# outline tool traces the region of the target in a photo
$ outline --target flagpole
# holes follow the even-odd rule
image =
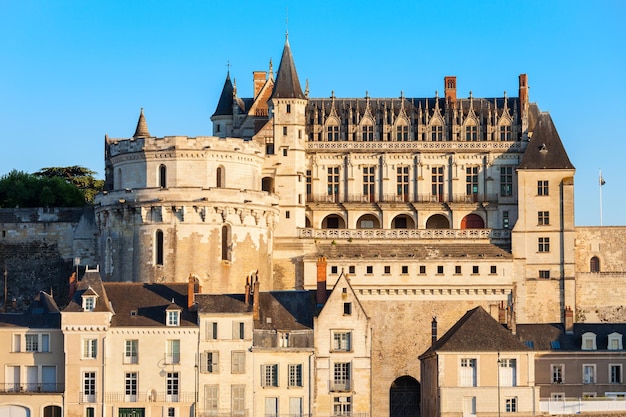
[[[604,182],[602,177],[601,168],[599,171],[599,183],[600,207],[600,226],[604,225],[603,224],[602,215],[602,187]]]

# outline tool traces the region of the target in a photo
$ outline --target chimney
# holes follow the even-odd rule
[[[326,271],[327,263],[325,257],[320,257],[317,261],[317,290],[316,297],[317,305],[324,305],[327,299],[326,276]]]
[[[253,72],[254,94],[254,98],[256,98],[260,92],[266,81],[266,72],[264,71],[255,71]]]
[[[437,339],[437,321],[436,316],[433,316],[432,323],[431,321],[432,339],[432,343],[430,344],[434,345],[436,343]]]
[[[507,324],[507,312],[503,302],[501,302],[498,309],[498,322],[503,325]]]
[[[259,291],[260,286],[258,278],[258,270],[255,275],[255,279],[253,293],[253,320],[259,321],[260,317],[259,309],[260,295],[260,289]]]
[[[453,105],[456,103],[456,76],[445,76],[444,79],[444,89],[446,101]]]
[[[77,277],[76,272],[72,272],[72,273],[69,279],[69,298],[68,302],[72,300],[77,287]]]
[[[520,109],[523,113],[526,111],[528,103],[528,83],[527,74],[519,74],[519,91]]]
[[[187,308],[189,309],[194,306],[195,300],[195,294],[199,289],[199,283],[198,278],[193,276],[190,274],[188,278],[187,299],[188,299]]]
[[[566,334],[573,334],[574,332],[574,321],[573,312],[570,306],[567,306],[564,312],[564,325]]]
[[[250,276],[246,276],[245,295],[245,300],[244,298],[245,305],[249,305],[250,301],[250,294],[251,288],[249,280]]]

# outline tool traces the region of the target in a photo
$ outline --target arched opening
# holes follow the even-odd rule
[[[216,187],[219,188],[224,188],[225,186],[225,169],[223,166],[219,166],[216,170]]]
[[[391,385],[390,390],[390,417],[420,417],[420,383],[414,378],[406,375],[396,379]]]
[[[43,417],[61,417],[62,415],[61,410],[62,410],[60,406],[53,405],[49,405],[44,408],[44,410]]]
[[[117,171],[117,175],[115,179],[116,189],[122,189],[123,187],[123,183],[122,172],[121,168],[118,168]]]
[[[324,218],[322,222],[322,229],[345,229],[346,227],[344,219],[340,216],[335,214],[333,214]]]
[[[485,227],[483,218],[482,217],[476,214],[469,214],[462,219],[461,224],[461,229],[482,229]]]
[[[595,256],[590,259],[590,272],[596,273],[600,272],[600,261],[598,257],[596,256]]]
[[[13,405],[6,405],[4,406],[0,406],[0,416],[21,417],[30,417],[31,414],[29,409],[25,407]]]
[[[312,228],[312,225],[310,219],[307,217],[305,217],[305,228]]]
[[[274,179],[270,177],[264,177],[262,180],[262,190],[270,193],[274,193]]]
[[[154,260],[156,265],[163,265],[164,261],[164,240],[163,231],[157,230],[155,234]]]
[[[161,164],[159,167],[159,187],[164,188],[168,187],[167,186],[166,177],[167,170],[165,165]]]
[[[231,261],[232,249],[232,242],[231,229],[230,225],[222,225],[222,237],[221,241],[222,251],[222,260]]]
[[[374,215],[370,214],[367,214],[360,217],[357,222],[357,229],[379,229],[380,227],[380,223],[378,218]]]
[[[399,215],[394,218],[391,225],[392,229],[414,229],[415,227],[415,222],[414,222],[412,217],[408,215]]]
[[[450,224],[448,219],[446,216],[439,214],[435,214],[428,219],[426,223],[426,229],[448,229],[450,228]]]

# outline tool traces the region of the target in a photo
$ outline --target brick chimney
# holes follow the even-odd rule
[[[520,105],[521,111],[525,111],[527,108],[529,98],[528,89],[528,83],[527,74],[519,74],[519,95]]]
[[[72,273],[69,279],[69,298],[68,302],[72,300],[77,287],[77,276],[76,272],[72,272]]]
[[[564,326],[566,334],[573,334],[574,332],[574,321],[573,312],[570,306],[565,307],[564,316]]]
[[[188,278],[187,298],[188,300],[187,306],[189,310],[194,305],[195,301],[195,293],[201,293],[201,289],[198,278],[190,274]]]
[[[457,99],[456,92],[456,76],[445,76],[444,79],[444,89],[446,101],[451,104],[455,104]]]
[[[320,257],[317,261],[317,291],[316,295],[317,305],[322,305],[326,303],[327,297],[327,291],[326,274],[327,262],[325,257]]]
[[[244,301],[246,305],[249,305],[250,303],[250,290],[251,292],[250,277],[248,276],[246,276],[245,295],[245,299]]]
[[[431,330],[432,338],[431,345],[433,345],[436,343],[437,339],[437,321],[436,316],[433,316],[433,318],[431,324]]]
[[[255,281],[253,285],[253,320],[257,320],[257,322],[260,318],[259,304],[260,302],[260,286],[258,278],[258,270],[255,275]]]
[[[260,92],[266,81],[266,72],[264,71],[254,71],[253,73],[254,93],[254,97],[256,98]]]

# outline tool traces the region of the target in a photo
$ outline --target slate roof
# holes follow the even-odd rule
[[[480,306],[470,310],[460,319],[421,356],[438,352],[463,352],[467,351],[484,352],[494,352],[527,351],[530,349],[520,341],[520,339],[498,322]]]
[[[0,328],[7,327],[21,327],[41,329],[60,329],[61,317],[59,309],[51,296],[43,291],[40,291],[26,311],[22,313],[6,313],[0,314]]]
[[[230,78],[230,73],[228,73],[220,96],[216,110],[212,116],[228,115],[232,115],[233,96],[234,88]]]
[[[114,313],[111,322],[111,327],[166,326],[166,310],[181,309],[180,327],[196,326],[195,314],[187,309],[187,293],[188,283],[152,284],[146,283],[108,282],[104,285]]]
[[[259,316],[259,320],[255,322],[254,329],[273,330],[304,330],[313,328],[313,319],[316,312],[316,291],[299,291],[292,290],[288,291],[260,292]],[[267,318],[271,318],[269,324]]]
[[[572,334],[566,334],[563,324],[559,323],[553,323],[549,324],[517,324],[517,333],[521,340],[525,342],[532,342],[532,347],[534,350],[549,351],[581,351],[582,341],[582,335],[587,332],[591,332],[596,334],[596,340],[597,350],[607,350],[608,344],[608,335],[614,332],[619,333],[626,337],[626,323],[575,323]],[[554,341],[559,343],[553,346]]]
[[[201,314],[203,313],[216,314],[224,313],[231,314],[239,314],[252,313],[252,304],[245,304],[244,294],[195,294],[196,311]]]
[[[85,293],[90,294],[94,294],[98,296],[95,307],[94,312],[113,312],[110,308],[109,300],[106,292],[99,271],[93,270],[87,270],[80,281],[78,281],[76,290],[71,300],[68,305],[63,311],[66,312],[82,312],[82,297]]]
[[[574,169],[573,165],[570,161],[550,115],[546,112],[542,112],[538,116],[531,139],[519,165],[517,169]]]
[[[293,98],[304,99],[306,98],[302,91],[289,43],[288,39],[286,39],[274,87],[271,98]]]
[[[481,258],[492,259],[496,258],[507,259],[513,258],[510,253],[495,245],[486,243],[452,243],[438,244],[434,243],[422,244],[408,244],[399,242],[394,245],[373,245],[353,243],[319,244],[317,256],[324,256],[328,259],[352,259],[359,258],[370,259],[374,258],[407,259],[464,259]]]

